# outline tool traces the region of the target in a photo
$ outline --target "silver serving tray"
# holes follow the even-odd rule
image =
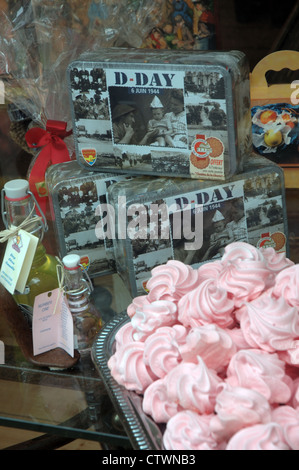
[[[107,364],[109,359],[113,354],[115,350],[115,336],[118,330],[126,323],[131,320],[125,312],[117,315],[103,327],[94,344],[92,350],[92,359],[105,385],[108,394],[130,440],[132,447],[136,450],[163,450],[163,445],[162,440],[163,432],[162,428],[158,425],[148,416],[142,411],[142,397],[136,393],[128,390],[118,384],[111,375]]]

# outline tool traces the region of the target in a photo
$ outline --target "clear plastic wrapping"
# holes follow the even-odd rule
[[[140,47],[146,34],[160,18],[159,1],[140,0],[136,1],[128,0],[119,3],[108,0],[89,0],[85,2],[74,0],[23,0],[15,5],[9,12],[1,11],[1,36],[0,40],[1,60],[1,70],[4,69],[6,80],[6,99],[19,109],[25,110],[29,118],[41,126],[45,126],[47,118],[65,121],[70,124],[69,105],[66,86],[66,66],[83,52],[119,45],[131,47]]]
[[[31,189],[45,215],[49,218],[49,206],[45,186],[45,172],[48,166],[74,159],[74,143],[67,85],[66,70],[69,63],[79,57],[82,52],[120,45],[131,47],[141,47],[143,37],[159,17],[158,1],[141,0],[136,2],[129,0],[117,3],[110,0],[90,0],[86,2],[59,0],[52,1],[44,0],[25,0],[17,3],[9,13],[2,11],[0,15],[1,25],[1,56],[5,78],[5,95],[12,123],[11,130],[13,137],[18,133],[18,141],[34,155],[27,173]]]

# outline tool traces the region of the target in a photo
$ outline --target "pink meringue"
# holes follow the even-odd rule
[[[299,308],[299,264],[292,266],[287,268],[282,271],[276,276],[275,283],[273,289],[273,295],[277,298],[283,297],[290,305],[294,307]]]
[[[177,301],[187,292],[196,287],[199,281],[198,271],[190,266],[176,260],[170,260],[165,264],[154,268],[151,273],[151,277],[147,283],[147,289],[149,290],[148,299],[151,302],[157,300],[164,300]]]
[[[135,342],[122,345],[116,351],[110,358],[108,361],[108,366],[112,376],[116,381],[119,384],[123,386],[128,390],[132,390],[138,393],[144,393],[145,389],[156,379],[144,363],[143,357],[144,347],[144,342]]]
[[[199,283],[207,279],[216,279],[223,268],[222,262],[219,260],[214,260],[216,261],[207,262],[201,265],[198,269]]]
[[[169,399],[177,403],[183,408],[198,412],[202,414],[208,414],[213,412],[217,393],[217,387],[222,380],[217,376],[216,372],[207,368],[203,360],[198,356],[198,364],[183,362],[175,367],[166,375],[165,380]]]
[[[269,352],[281,350],[286,350],[292,348],[296,345],[294,341],[299,337],[299,317],[297,309],[289,305],[283,297],[275,298],[267,291],[258,298],[246,304],[246,308],[243,309],[240,320],[240,326],[246,340],[253,348],[258,347]]]
[[[281,406],[273,410],[272,415],[272,420],[280,425],[283,430],[285,441],[291,450],[299,450],[299,411],[289,406]]]
[[[299,339],[298,339],[293,342],[292,347],[284,351],[279,351],[279,357],[287,364],[295,367],[299,367]]]
[[[168,421],[163,437],[163,443],[166,450],[220,450],[224,448],[224,445],[219,444],[211,434],[209,424],[212,416],[207,415],[200,415],[195,412],[188,410],[177,413],[177,414]]]
[[[299,377],[297,377],[293,382],[293,392],[290,403],[293,407],[294,408],[298,408],[299,410]]]
[[[143,305],[142,309],[137,309],[135,313],[131,319],[132,325],[135,331],[133,334],[134,339],[138,341],[143,340],[152,333],[158,328],[162,326],[170,326],[174,325],[177,321],[177,307],[175,303],[167,300],[159,300],[157,301],[153,301],[152,303]]]
[[[145,413],[153,418],[155,422],[160,423],[167,423],[171,417],[177,414],[177,413],[183,409],[176,403],[170,400],[167,394],[166,385],[164,379],[158,379],[148,386],[144,393],[142,405],[143,409]]]
[[[274,280],[276,275],[283,270],[289,267],[294,265],[294,264],[291,260],[287,258],[285,252],[283,253],[279,253],[272,247],[268,247],[264,248],[260,248],[260,250],[266,262],[266,265],[270,272],[271,271],[274,275]],[[272,284],[273,277],[271,277],[271,282]]]
[[[216,282],[210,278],[204,281],[197,287],[182,297],[178,303],[178,319],[183,325],[193,327],[200,326],[205,324],[214,323],[223,328],[226,328],[234,324],[234,319],[232,315],[234,308],[234,303],[228,296],[225,290],[217,286]]]
[[[230,360],[237,350],[236,346],[228,333],[223,329],[214,324],[209,324],[202,326],[192,328],[189,332],[184,343],[180,348],[180,352],[181,356],[184,361],[197,363],[197,357],[200,356],[208,368],[213,369],[219,373],[227,366]]]
[[[187,331],[185,327],[181,325],[175,325],[172,327],[161,327],[144,340],[144,362],[158,378],[162,378],[174,367],[182,360],[181,354],[179,349],[179,345],[184,343],[187,333]]]
[[[261,250],[257,248],[252,245],[245,242],[233,242],[225,247],[224,253],[221,260],[222,264],[226,266],[233,263],[237,263],[238,264],[244,262],[246,263],[251,262],[261,262],[265,267],[266,265],[265,259]]]
[[[115,336],[115,343],[116,349],[122,345],[130,343],[134,341],[133,334],[135,330],[134,330],[132,325],[131,322],[127,322],[118,330]]]
[[[230,440],[225,450],[259,450],[263,451],[286,450],[290,450],[289,446],[285,442],[282,428],[279,424],[271,422],[266,424],[258,424],[238,431]]]
[[[260,249],[243,242],[236,242],[227,246],[221,259],[204,264],[196,269],[175,260],[153,269],[151,279],[147,282],[148,294],[134,298],[126,310],[131,321],[120,328],[115,336],[115,352],[107,362],[111,375],[119,385],[143,395],[143,411],[157,423],[167,424],[163,439],[165,450],[299,450],[299,266],[287,259],[284,253],[277,253],[270,247]]]
[[[236,307],[240,307],[244,302],[248,302],[259,296],[267,286],[269,274],[269,270],[266,265],[266,261],[260,251],[256,248],[243,242],[235,242],[225,248],[225,252],[222,258],[222,262],[224,268],[219,275],[217,280],[218,286],[225,290],[234,301]]]
[[[264,351],[257,349],[239,350],[232,358],[227,369],[227,379],[224,381],[234,387],[242,387],[251,389],[257,391],[262,395],[272,404],[276,403],[281,404],[287,403],[290,399],[292,393],[291,380],[286,374],[284,364],[275,353],[270,354]]]
[[[251,349],[251,347],[247,342],[244,337],[244,335],[241,329],[237,327],[230,329],[224,329],[231,338],[237,350],[246,349]]]
[[[134,298],[131,303],[127,308],[127,313],[130,318],[132,318],[135,314],[137,309],[142,310],[142,307],[145,305],[149,305],[150,303],[147,295],[142,295]]]
[[[220,384],[219,388],[219,392],[216,398],[215,410],[216,414],[211,420],[210,427],[213,434],[218,440],[228,440],[237,432],[243,428],[257,424],[264,423],[269,423],[271,420],[271,408],[267,399],[262,395],[254,390],[248,388],[238,387],[232,387],[227,384]]]

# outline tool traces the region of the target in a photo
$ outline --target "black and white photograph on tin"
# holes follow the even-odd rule
[[[97,224],[101,223],[100,216],[96,209],[100,203],[106,202],[105,195],[111,180],[95,181],[90,180],[86,181],[77,181],[71,184],[66,183],[57,192],[57,204],[60,214],[56,214],[56,223],[59,231],[60,247],[63,256],[69,253],[76,253],[81,257],[84,267],[88,272],[91,277],[101,274],[114,271],[113,263],[110,256],[107,255],[107,247],[104,239],[99,239],[96,235],[96,228]]]
[[[278,252],[286,252],[286,238],[281,183],[281,179],[278,173],[271,171],[267,174],[256,175],[246,179],[234,181],[226,184],[209,187],[197,192],[183,194],[179,196],[157,200],[160,205],[164,204],[170,208],[174,202],[179,206],[176,214],[186,212],[183,208],[185,204],[190,204],[191,218],[187,225],[191,235],[198,232],[200,227],[195,227],[195,210],[200,210],[196,204],[202,205],[202,244],[195,249],[186,249],[186,243],[192,243],[195,239],[190,237],[186,230],[186,222],[184,225],[184,217],[179,218],[175,217],[174,212],[169,212],[169,238],[149,240],[149,230],[146,238],[128,239],[132,256],[131,262],[138,292],[142,292],[150,276],[150,272],[156,264],[165,264],[170,259],[176,259],[197,268],[204,263],[221,259],[225,246],[233,242],[245,242],[257,247],[272,247]],[[181,237],[173,236],[178,227],[173,224],[182,220]]]
[[[126,171],[171,175],[190,176],[190,157],[192,146],[198,135],[202,134],[206,137],[212,136],[220,141],[223,152],[228,152],[227,114],[224,77],[218,72],[199,71],[195,69],[166,71],[145,69],[127,70],[121,67],[108,69],[75,66],[70,72],[70,78],[74,116],[76,124],[75,129],[78,157],[85,166]],[[217,167],[212,167],[214,173]]]
[[[202,244],[195,249],[185,250],[186,243],[190,243],[189,239],[183,238],[180,240],[172,238],[174,258],[187,264],[197,266],[209,260],[220,259],[223,254],[225,246],[229,243],[239,240],[244,242],[247,238],[246,223],[244,215],[244,209],[243,198],[237,198],[233,200],[239,203],[241,209],[243,206],[242,214],[242,218],[239,222],[240,231],[238,237],[234,233],[231,226],[235,221],[229,221],[228,214],[230,210],[232,201],[223,201],[216,203],[205,205],[203,212],[203,223],[204,227]],[[191,228],[191,233],[195,232],[194,224]],[[194,214],[191,220],[194,222]],[[171,224],[173,223],[172,219]]]
[[[176,89],[125,87],[108,87],[109,92],[112,120],[112,129],[113,143],[129,145],[180,148],[188,148],[186,112],[184,102],[184,94],[183,89]]]
[[[257,176],[246,181],[244,186],[244,190],[247,220],[248,238],[248,242],[255,246],[272,246],[278,252],[286,252],[286,236],[284,226],[284,219],[281,180],[279,176],[276,172],[269,172],[269,174]]]

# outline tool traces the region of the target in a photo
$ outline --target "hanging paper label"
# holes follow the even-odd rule
[[[3,260],[0,273],[0,282],[12,295],[16,291],[23,293],[25,289],[28,277],[36,250],[39,241],[37,237],[21,229],[20,229],[17,234],[8,239],[6,249]]]
[[[49,351],[56,348],[61,348],[67,352],[72,357],[74,357],[74,343],[73,322],[73,318],[63,294],[59,288],[55,290],[38,295],[35,299],[33,310],[32,332],[33,336],[33,353],[36,355]]]

